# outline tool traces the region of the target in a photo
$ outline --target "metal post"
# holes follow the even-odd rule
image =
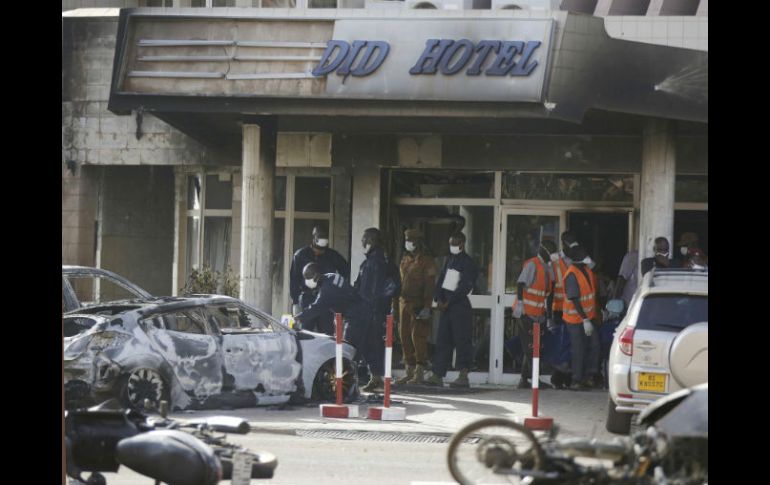
[[[336,401],[337,406],[342,405],[343,401],[342,374],[343,370],[342,359],[342,314],[336,312],[335,316],[336,338]]]
[[[532,416],[537,418],[538,414],[539,384],[539,368],[540,346],[540,323],[535,320],[533,327],[533,349],[532,372]]]
[[[393,326],[393,314],[387,316],[386,332],[385,361],[384,397],[383,407],[387,408],[390,407],[391,373],[392,362]]]

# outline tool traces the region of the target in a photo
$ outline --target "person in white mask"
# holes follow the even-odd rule
[[[315,301],[318,293],[317,288],[312,288],[307,285],[302,275],[303,268],[311,262],[318,263],[320,274],[337,273],[349,281],[350,273],[350,267],[346,260],[336,251],[329,247],[329,236],[325,227],[317,226],[313,229],[311,244],[300,249],[293,255],[290,271],[290,294],[293,303],[292,314],[296,315],[301,311],[307,309],[310,304]],[[305,318],[302,322],[302,329],[320,332],[330,335],[334,335],[334,313],[328,312],[313,318]]]
[[[402,286],[399,302],[399,333],[402,345],[404,362],[406,366],[406,375],[394,383],[397,385],[418,385],[423,383],[428,360],[428,349],[427,345],[431,330],[431,309],[437,273],[436,265],[434,259],[428,252],[422,233],[416,229],[407,229],[405,233],[405,252],[400,263],[400,271]]]
[[[464,251],[466,238],[462,232],[455,232],[449,239],[449,254],[436,283],[434,297],[441,315],[439,322],[436,350],[433,362],[432,375],[425,381],[425,385],[441,386],[451,359],[452,351],[456,349],[456,366],[460,372],[458,378],[449,385],[453,387],[469,387],[468,375],[472,362],[473,355],[472,336],[472,308],[468,296],[472,291],[478,275],[478,267],[475,261]]]
[[[641,272],[642,276],[653,268],[678,268],[682,266],[679,260],[672,257],[668,240],[664,237],[657,237],[654,242],[654,256],[652,257],[642,259],[641,264]]]

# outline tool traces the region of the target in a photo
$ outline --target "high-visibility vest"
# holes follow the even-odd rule
[[[583,272],[574,265],[571,265],[564,276],[565,283],[568,275],[573,274],[577,279],[580,291],[580,296],[579,300],[583,311],[589,319],[594,319],[596,315],[596,279],[594,274],[589,267],[584,265],[582,269],[588,274],[590,281],[585,276]],[[577,324],[582,323],[583,319],[577,311],[572,301],[565,297],[563,308],[563,320],[569,324]]]
[[[523,298],[524,313],[531,317],[543,316],[546,312],[546,300],[547,296],[550,291],[546,284],[546,275],[545,277],[546,268],[542,260],[536,256],[526,261],[524,265],[525,266],[532,261],[535,265],[536,270],[535,275],[535,279],[531,286],[524,289]]]
[[[562,257],[559,257],[557,261],[551,262],[555,278],[554,285],[554,292],[552,306],[552,310],[561,312],[563,309],[563,304],[566,299],[566,295],[564,287],[564,277],[568,269],[567,265]]]

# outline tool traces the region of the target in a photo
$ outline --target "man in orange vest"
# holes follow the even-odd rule
[[[573,260],[564,277],[564,287],[566,295],[563,306],[563,319],[567,326],[571,342],[572,378],[571,389],[579,390],[597,386],[601,384],[598,379],[599,351],[599,337],[594,325],[598,324],[597,293],[597,279],[588,264],[590,260],[586,251],[580,246],[574,248],[571,255]]]
[[[545,329],[546,320],[551,320],[551,300],[553,292],[554,274],[550,262],[550,255],[556,253],[556,246],[554,242],[549,240],[543,240],[540,245],[536,256],[525,261],[517,282],[517,298],[513,306],[513,316],[519,319],[519,334],[524,360],[518,388],[523,389],[532,388],[528,378],[532,375],[533,335],[534,322],[541,322],[540,328],[541,336]],[[548,388],[553,387],[540,381],[539,388]]]

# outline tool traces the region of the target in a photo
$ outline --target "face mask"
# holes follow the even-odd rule
[[[454,246],[450,245],[450,252],[451,254],[456,255],[460,253],[461,251],[459,246]]]
[[[406,250],[411,252],[415,250],[415,246],[413,242],[409,241],[406,241],[405,244],[405,248]]]
[[[372,245],[370,244],[366,244],[364,247],[364,253],[367,254],[368,254],[372,247]]]
[[[559,258],[559,254],[555,253],[554,253],[550,255],[550,260],[553,262],[558,262]]]
[[[596,263],[592,260],[590,256],[589,256],[585,258],[584,259],[583,261],[586,266],[587,266],[591,269],[593,269],[595,267]]]
[[[656,252],[655,255],[656,257],[660,256],[665,258],[669,258],[668,257],[670,253],[668,252]]]
[[[318,282],[313,279],[305,279],[305,284],[308,288],[312,289],[316,288]]]
[[[329,242],[329,240],[327,239],[318,239],[315,244],[319,247],[321,248],[325,248],[328,246]]]
[[[686,246],[682,246],[680,249],[680,251],[683,256],[687,256],[688,252],[688,248]]]

